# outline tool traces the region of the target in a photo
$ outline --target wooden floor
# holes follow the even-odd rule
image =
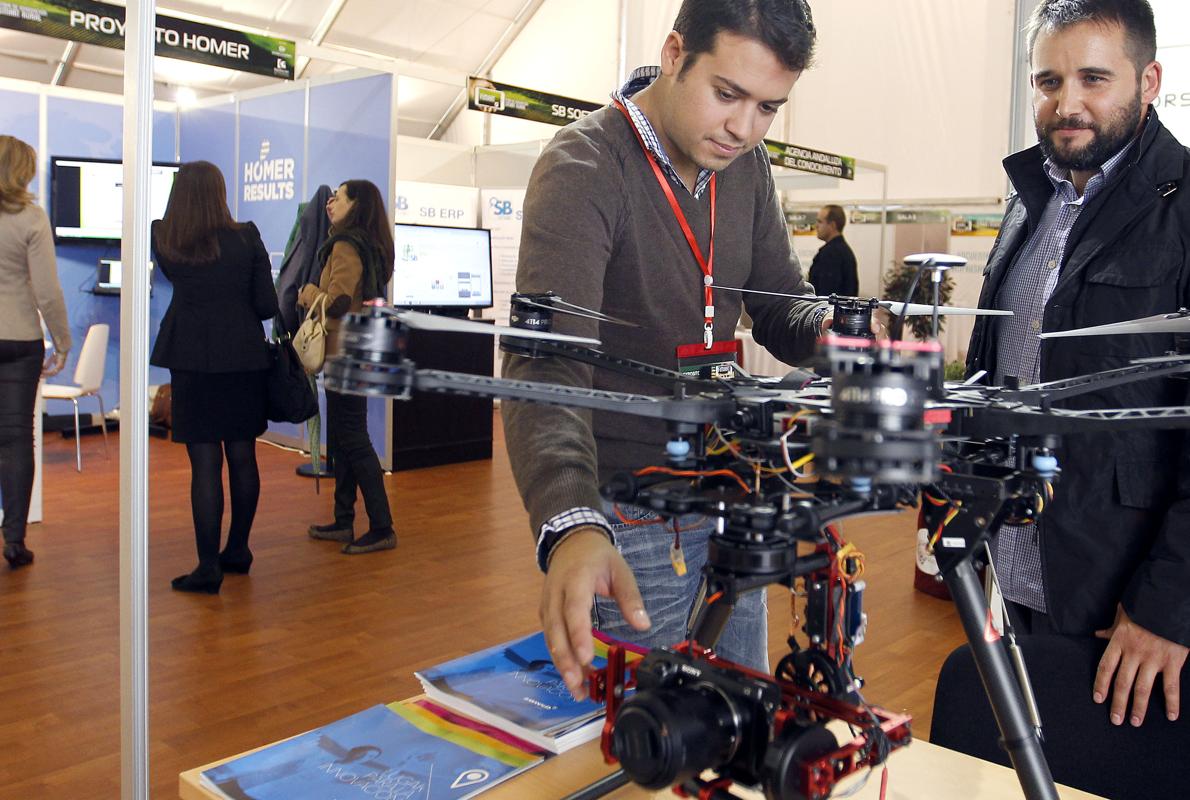
[[[332,485],[294,476],[301,457],[263,444],[257,447],[264,488],[250,543],[257,557],[250,576],[228,576],[218,597],[174,593],[168,581],[195,564],[185,448],[154,438],[150,443],[150,761],[153,798],[174,798],[180,771],[324,724],[376,703],[400,699],[419,691],[412,671],[537,629],[536,605],[541,579],[533,564],[532,543],[500,441],[492,461],[400,473],[386,478],[400,539],[397,550],[348,558],[333,543],[309,541],[304,530],[310,523],[330,521]],[[74,470],[73,442],[51,434],[46,441],[44,479],[45,522],[31,526],[28,540],[37,562],[19,571],[0,570],[0,800],[69,800],[119,797],[120,749],[118,546],[119,472],[117,438],[106,461],[100,436],[83,437],[84,472]],[[936,673],[943,658],[963,637],[952,606],[912,591],[914,529],[909,514],[853,522],[844,531],[867,555],[869,637],[855,658],[869,702],[914,714],[916,735],[927,737]],[[771,590],[773,654],[780,657],[789,624],[788,597]]]

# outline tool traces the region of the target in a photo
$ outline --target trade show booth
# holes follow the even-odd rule
[[[332,494],[273,461],[271,537],[254,573],[205,606],[172,593],[154,572],[155,608],[149,608],[149,451],[145,406],[151,389],[170,381],[169,371],[146,363],[173,290],[148,257],[148,221],[162,216],[174,172],[185,162],[210,161],[223,173],[231,215],[258,227],[277,281],[304,205],[348,179],[364,178],[379,186],[396,236],[396,272],[387,303],[497,326],[509,323],[530,174],[559,126],[603,104],[637,66],[654,64],[682,0],[439,0],[397,4],[360,0],[297,0],[236,6],[190,0],[174,23],[211,26],[221,14],[254,46],[290,47],[283,57],[221,81],[185,68],[153,46],[170,37],[154,2],[126,1],[119,26],[60,42],[12,23],[0,25],[0,130],[34,145],[40,162],[32,190],[51,217],[58,271],[75,346],[54,384],[71,387],[90,331],[108,329],[96,394],[109,419],[91,415],[91,433],[124,422],[113,480],[58,495],[81,506],[103,491],[120,549],[59,560],[67,590],[111,594],[77,612],[88,626],[106,612],[111,646],[80,667],[119,680],[101,700],[119,706],[119,719],[84,709],[96,740],[120,728],[120,743],[84,741],[83,780],[120,768],[96,796],[119,784],[128,800],[148,798],[150,664],[162,704],[152,758],[200,764],[198,741],[244,734],[227,756],[334,718],[364,695],[384,702],[409,693],[381,694],[420,666],[509,638],[498,628],[509,619],[535,624],[540,576],[517,481],[502,446],[497,400],[426,392],[408,398],[368,397],[367,432],[387,477],[402,544],[390,561],[343,559],[326,548],[298,564],[293,543],[311,548],[305,524],[325,522]],[[909,253],[946,252],[967,260],[949,273],[952,306],[976,306],[1010,191],[1000,159],[1035,142],[1023,24],[1035,0],[924,0],[914,4],[847,0],[811,0],[819,37],[815,58],[772,119],[766,144],[794,255],[805,275],[820,248],[812,220],[823,204],[840,204],[848,215],[844,235],[858,260],[859,296],[889,299],[885,280]],[[641,468],[682,477],[725,474],[687,470],[714,430],[719,455],[741,454],[751,465],[734,479],[759,499],[748,524],[780,506],[761,484],[786,471],[780,514],[813,507],[799,485],[819,468],[812,439],[789,458],[811,415],[833,411],[824,394],[793,410],[792,389],[779,396],[792,410],[738,449],[715,422],[682,421],[700,448],[695,458],[676,433],[668,467]],[[913,664],[869,669],[875,683],[903,672],[896,708],[929,707],[933,685],[921,675],[949,652],[964,636],[953,610],[922,607],[915,596],[895,603],[845,606],[851,644],[864,642],[869,618],[885,613],[881,658],[906,660],[905,642],[913,642]],[[0,590],[20,597],[17,618],[31,627],[16,676],[41,693],[37,712],[21,718],[13,758],[55,750],[34,729],[58,712],[63,689],[90,697],[94,684],[61,679],[73,658],[43,640],[70,638],[57,627],[41,639],[36,626],[74,614],[74,599],[14,580]],[[1153,106],[1175,134],[1190,137],[1190,15],[1183,0],[1154,0],[1167,83]],[[418,368],[500,377],[502,356],[497,338],[414,332],[403,355]],[[911,586],[913,545],[870,537],[866,576],[860,553],[825,559],[846,600],[876,581]],[[958,775],[934,794],[959,793],[953,782],[987,782],[989,795],[1013,791],[1017,778],[922,747],[911,785],[927,791],[929,768]],[[325,451],[326,426],[270,422],[264,441],[302,454],[267,452],[296,462]],[[170,480],[169,532],[190,531],[181,449],[171,470],[152,474],[154,493]],[[541,793],[558,795],[598,771],[593,745],[581,757],[555,760]],[[746,371],[779,376],[791,369],[759,346],[745,323],[737,329]],[[946,317],[940,338],[946,362],[964,361],[975,319]],[[944,519],[935,528],[903,516],[901,527],[939,542],[964,503],[922,495]],[[920,469],[937,467],[933,425],[923,407],[906,416],[928,452]],[[871,476],[830,474],[841,482],[830,501],[873,497]],[[37,426],[38,465],[29,521],[53,522],[55,506],[42,507],[42,430]],[[1033,524],[1055,490],[1043,480],[1012,517]],[[20,784],[32,795],[76,778],[49,754],[45,785]],[[53,17],[32,0],[0,3],[0,18]],[[181,776],[183,797],[207,797],[197,769]],[[223,686],[188,689],[219,659]],[[675,573],[686,572],[676,517],[670,556]],[[202,75],[201,97],[177,97],[188,75]],[[12,42],[17,35],[54,43],[51,55]],[[548,566],[548,525],[533,530]],[[65,87],[82,48],[85,77]],[[537,784],[521,782],[491,795],[512,797]],[[407,473],[462,462],[459,473]],[[781,621],[805,625],[791,599]],[[916,491],[935,476],[896,479]],[[1030,464],[1053,461],[1048,439]],[[1116,482],[1141,481],[1120,461]],[[97,576],[78,567],[87,557],[103,563]]]

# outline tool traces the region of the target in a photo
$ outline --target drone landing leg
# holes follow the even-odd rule
[[[1058,794],[1042,749],[1027,714],[1025,703],[1008,655],[992,625],[990,615],[980,582],[969,557],[964,557],[943,575],[960,616],[982,681],[1002,736],[1002,741],[1016,772],[1027,800],[1057,800]]]

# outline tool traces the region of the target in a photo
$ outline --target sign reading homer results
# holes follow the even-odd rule
[[[241,181],[242,191],[241,201],[246,203],[279,200],[293,200],[296,195],[295,185],[296,159],[289,157],[271,157],[271,142],[267,139],[263,139],[260,146],[259,157],[253,161],[245,161],[242,165],[243,172]]]
[[[187,60],[242,71],[288,79],[294,78],[295,42],[287,40],[158,15],[155,26],[156,55]],[[90,0],[0,0],[0,28],[7,28],[100,46],[123,49],[126,25],[124,7]]]

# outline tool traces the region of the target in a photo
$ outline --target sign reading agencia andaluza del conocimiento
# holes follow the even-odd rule
[[[287,40],[170,17],[158,14],[155,23],[155,53],[159,56],[174,58],[252,73],[293,80],[295,70],[295,42]],[[125,8],[92,0],[0,0],[0,27],[123,50],[125,38]]]

